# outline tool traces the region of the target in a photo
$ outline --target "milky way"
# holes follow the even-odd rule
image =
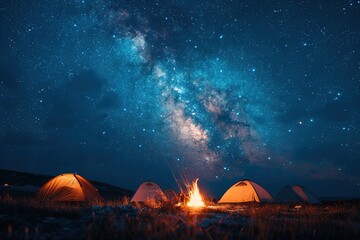
[[[41,3],[16,1],[1,4],[1,43],[0,72],[1,144],[0,167],[52,174],[62,171],[76,171],[100,180],[104,179],[121,186],[133,188],[142,180],[153,178],[166,186],[172,171],[184,172],[192,178],[199,177],[206,182],[215,184],[215,192],[242,178],[254,179],[272,189],[291,183],[309,184],[318,181],[313,187],[322,194],[332,194],[327,184],[337,182],[348,186],[340,195],[360,195],[359,157],[360,64],[358,47],[360,38],[359,19],[360,2],[355,1],[340,1],[330,7],[326,1],[280,1],[271,3],[247,1],[122,1],[84,0],[80,1],[45,1]]]

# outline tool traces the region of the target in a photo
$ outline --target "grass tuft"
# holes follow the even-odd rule
[[[186,207],[176,207],[172,202],[160,203],[150,200],[142,204],[129,204],[129,198],[124,198],[98,202],[91,206],[81,203],[60,203],[52,202],[44,203],[28,197],[14,197],[4,193],[0,197],[0,239],[143,239],[295,239],[360,239],[360,202],[329,203],[321,205],[303,205],[297,208],[293,205],[261,204],[227,205],[216,205],[212,203],[207,207],[200,209],[193,209]]]

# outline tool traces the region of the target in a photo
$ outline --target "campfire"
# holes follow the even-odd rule
[[[205,205],[199,190],[198,183],[197,185],[198,179],[197,179],[193,182],[192,186],[189,187],[189,200],[187,204],[188,207],[204,207]]]

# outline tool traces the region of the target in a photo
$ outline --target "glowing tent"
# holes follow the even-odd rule
[[[261,186],[254,182],[247,180],[242,180],[233,185],[232,187],[228,189],[219,201],[218,203],[233,203],[254,202],[272,202],[274,201],[270,194],[263,188]]]
[[[44,184],[40,189],[38,193],[38,198],[41,200],[63,202],[92,202],[101,198],[97,190],[93,185],[80,175],[71,173],[67,173],[56,176]]]
[[[155,182],[146,181],[140,185],[132,198],[130,202],[144,202],[147,200],[162,201],[166,201],[167,199],[165,195],[158,184],[154,183]]]
[[[280,190],[276,197],[276,201],[283,203],[308,203],[313,204],[320,203],[320,201],[317,197],[317,196],[307,189],[305,187],[297,185],[292,185],[294,186],[287,186]]]

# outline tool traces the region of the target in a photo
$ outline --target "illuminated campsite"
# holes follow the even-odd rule
[[[179,192],[172,190],[169,199],[157,183],[150,181],[141,182],[135,193],[99,182],[92,182],[77,174],[61,174],[55,177],[1,170],[1,181],[8,179],[10,183],[2,184],[0,199],[0,225],[1,229],[0,238],[5,239],[145,239],[151,237],[157,239],[267,239],[296,239],[300,238],[333,239],[343,238],[354,239],[359,237],[359,201],[311,202],[317,199],[314,194],[306,201],[306,196],[299,190],[301,186],[287,187],[279,191],[279,201],[275,201],[267,191],[258,184],[249,180],[242,180],[229,187],[220,199],[210,198],[203,193],[198,183],[199,179],[185,183],[187,187]],[[38,187],[29,185],[35,183],[45,183]],[[284,203],[287,195],[289,202]],[[288,189],[297,191],[297,195]]]
[[[162,0],[2,0],[0,4],[0,240],[47,240],[164,239],[253,240],[360,239],[360,1],[354,0]]]

